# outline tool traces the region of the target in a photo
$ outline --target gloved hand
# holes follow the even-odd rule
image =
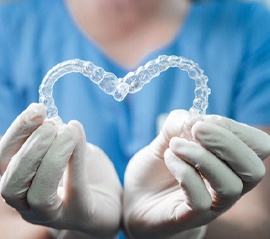
[[[122,189],[113,165],[102,151],[96,147],[86,143],[85,134],[82,126],[78,122],[73,121],[57,130],[52,123],[44,121],[46,115],[44,106],[40,104],[31,104],[12,124],[0,142],[1,193],[6,202],[18,211],[24,219],[32,223],[60,229],[74,230],[79,231],[91,238],[113,238],[119,229],[121,213],[121,199]],[[62,186],[60,182],[65,172],[65,175]]]
[[[270,136],[262,131],[226,118],[215,116],[206,116],[204,121],[199,121],[194,124],[191,131],[194,141],[189,141],[183,138],[177,137],[182,134],[184,120],[189,116],[187,111],[178,110],[171,113],[168,117],[160,133],[154,141],[135,155],[129,163],[125,174],[124,203],[124,220],[126,229],[131,238],[202,238],[200,234],[204,228],[199,226],[206,225],[228,209],[245,193],[252,189],[263,177],[265,170],[262,160],[270,154]]]

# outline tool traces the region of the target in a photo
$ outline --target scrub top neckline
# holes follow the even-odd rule
[[[86,36],[86,35],[80,28],[76,23],[72,16],[70,11],[66,5],[65,0],[61,0],[62,8],[64,11],[65,16],[68,20],[70,23],[70,27],[73,29],[71,30],[81,38],[79,39],[83,39],[83,44],[88,45],[92,45],[91,49],[96,49],[104,60],[110,65],[117,69],[124,74],[125,74],[130,71],[135,70],[141,65],[145,64],[147,61],[155,59],[159,55],[166,54],[168,51],[168,49],[172,48],[177,42],[181,40],[186,31],[189,27],[189,23],[191,20],[191,16],[193,11],[194,5],[193,1],[190,4],[190,6],[186,15],[180,27],[179,27],[171,41],[159,48],[150,52],[143,57],[138,64],[138,65],[132,68],[128,68],[122,65],[116,61],[105,52],[99,45],[99,44],[90,37]]]

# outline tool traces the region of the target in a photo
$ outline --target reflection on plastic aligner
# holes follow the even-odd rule
[[[195,91],[195,99],[193,100],[193,104],[189,111],[190,113],[190,117],[189,122],[186,123],[186,133],[189,134],[190,128],[197,120],[202,118],[205,114],[208,106],[208,95],[210,94],[210,90],[207,85],[208,77],[203,74],[203,70],[195,63],[193,61],[186,58],[172,55],[172,56],[161,55],[157,59],[150,61],[143,66],[139,67],[136,71],[128,73],[124,78],[118,78],[112,73],[107,72],[102,68],[95,65],[91,62],[78,59],[65,61],[55,66],[47,73],[42,82],[39,89],[40,101],[42,103],[46,106],[48,118],[54,120],[58,124],[62,124],[62,120],[58,115],[58,110],[54,103],[54,100],[52,95],[53,91],[53,85],[58,79],[66,74],[74,72],[78,72],[89,78],[93,82],[99,86],[104,92],[113,96],[115,100],[122,101],[128,93],[135,93],[142,89],[144,85],[150,82],[153,78],[158,76],[162,72],[171,67],[176,67],[187,72],[190,78],[194,80],[196,85]]]

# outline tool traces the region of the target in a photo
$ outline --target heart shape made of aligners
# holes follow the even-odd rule
[[[58,114],[58,110],[54,103],[54,100],[52,95],[54,83],[61,77],[72,72],[78,72],[89,78],[93,82],[99,86],[104,92],[113,96],[115,100],[122,101],[128,93],[135,93],[142,89],[144,85],[150,82],[152,78],[157,77],[162,72],[171,67],[177,67],[182,70],[186,71],[191,79],[195,80],[196,86],[194,93],[195,93],[195,99],[193,100],[193,104],[189,111],[190,113],[190,120],[194,119],[193,121],[203,117],[205,115],[208,104],[208,96],[211,91],[207,85],[208,77],[203,74],[203,70],[195,63],[191,60],[183,57],[172,55],[173,56],[162,55],[154,60],[147,62],[144,66],[140,66],[136,71],[130,72],[123,78],[119,78],[112,73],[106,71],[101,67],[95,65],[89,61],[84,61],[79,59],[69,60],[58,64],[50,70],[48,72],[43,79],[39,89],[39,101],[46,106],[48,119],[52,119],[57,125],[62,125],[62,121]]]

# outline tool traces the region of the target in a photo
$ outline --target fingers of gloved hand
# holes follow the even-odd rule
[[[227,208],[231,206],[240,196],[243,188],[243,184],[240,178],[221,160],[215,155],[197,143],[181,138],[175,137],[170,140],[170,149],[175,155],[194,167],[199,171],[211,186],[212,190],[210,190],[212,196],[213,202],[215,209],[222,210]]]
[[[29,107],[18,116],[11,125],[7,131],[3,136],[0,142],[0,174],[3,174],[9,162],[13,156],[20,149],[22,145],[32,132],[38,128],[43,122],[46,116],[46,112],[45,107],[41,104],[34,103],[29,105]]]
[[[171,111],[166,120],[162,128],[161,132],[168,141],[172,138],[172,137],[181,135],[183,128],[182,128],[187,118],[188,120],[189,116],[189,112],[184,110],[175,110]]]
[[[84,184],[86,187],[86,161],[85,163],[86,155],[86,138],[84,129],[82,125],[77,121],[72,121],[68,124],[76,131],[77,137],[77,142],[74,148],[74,150],[70,159],[68,162],[67,174],[66,172],[65,177],[65,187],[68,189],[66,190],[71,192],[71,191],[75,190],[78,192],[85,189]]]
[[[162,158],[166,149],[168,148],[169,142],[172,137],[181,135],[183,131],[183,125],[184,127],[186,121],[189,117],[189,115],[188,111],[182,110],[172,110],[166,119],[160,132],[158,136],[151,142],[151,146],[153,150],[157,157]]]
[[[167,149],[164,155],[165,164],[175,178],[179,183],[181,189],[185,195],[185,204],[180,204],[177,208],[177,212],[180,216],[185,214],[189,210],[200,212],[208,211],[212,205],[212,201],[211,196],[207,189],[205,184],[201,176],[196,169],[175,155],[171,150],[172,149]]]
[[[72,154],[77,143],[78,138],[78,134],[77,129],[70,124],[64,125],[60,128],[54,141],[44,157],[39,167],[35,177],[32,182],[31,186],[28,191],[27,198],[28,203],[30,207],[38,211],[44,212],[44,218],[49,217],[57,212],[61,208],[62,200],[57,193],[59,184],[66,168],[67,168],[68,162]]]
[[[27,202],[27,193],[34,177],[36,173],[42,159],[51,145],[55,137],[56,132],[53,126],[49,123],[45,123],[39,127],[30,135],[22,146],[16,154],[12,158],[1,180],[1,193],[6,202],[18,210],[23,210],[28,208],[29,206]]]
[[[203,121],[215,124],[230,131],[238,137],[244,142],[253,150],[255,151],[258,156],[262,159],[264,159],[270,155],[270,135],[269,135],[265,132],[254,127],[252,127],[246,124],[240,123],[231,119],[214,115],[206,115]]]
[[[244,193],[252,189],[261,180],[265,173],[265,167],[262,161],[252,149],[237,136],[230,131],[226,129],[214,124],[202,121],[200,122],[196,122],[192,129],[192,133],[197,142],[221,159],[242,179],[244,187],[243,188],[243,193]]]

